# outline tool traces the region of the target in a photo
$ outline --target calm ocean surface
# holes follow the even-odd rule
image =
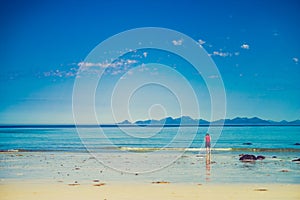
[[[203,147],[203,139],[205,134],[208,130],[208,127],[196,127],[185,127],[180,130],[178,135],[178,127],[165,127],[161,129],[157,128],[133,127],[122,128],[114,127],[108,127],[102,128],[103,134],[99,132],[99,128],[79,128],[80,135],[75,128],[58,128],[53,127],[49,128],[0,128],[0,151],[16,150],[25,151],[54,151],[83,152],[87,150],[82,141],[91,149],[112,148],[133,148],[137,149],[150,148],[199,148]],[[300,142],[300,126],[239,126],[237,127],[223,127],[222,134],[218,134],[219,127],[212,127],[209,131],[211,135],[214,149],[222,149],[233,150],[241,148],[245,148],[249,149],[253,148],[280,149],[300,150],[300,145],[294,145]]]

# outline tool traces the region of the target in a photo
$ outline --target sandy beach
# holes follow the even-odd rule
[[[300,199],[300,185],[264,184],[265,185],[256,184],[244,184],[240,185],[236,184],[212,185],[182,184],[155,184],[151,183],[147,184],[137,184],[133,183],[129,184],[124,183],[122,184],[118,183],[101,185],[102,186],[94,186],[94,184],[76,185],[58,184],[45,184],[14,182],[9,183],[0,185],[1,200],[15,200],[20,199],[24,200],[28,199],[42,199],[46,200],[59,199],[70,199],[74,200],[85,199],[117,200],[122,199],[127,200],[142,199],[146,200],[159,199],[227,199],[256,199],[254,200],[263,199],[265,200],[270,199],[286,199],[284,200]]]

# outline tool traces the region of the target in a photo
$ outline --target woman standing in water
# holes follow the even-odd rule
[[[211,138],[209,134],[210,133],[206,133],[205,139],[205,143],[206,153],[209,153],[210,155],[211,147]]]

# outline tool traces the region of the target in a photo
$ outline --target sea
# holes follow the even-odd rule
[[[87,182],[93,179],[99,179],[109,182],[119,181],[144,182],[167,181],[177,183],[279,183],[300,184],[300,167],[299,162],[293,160],[300,158],[300,126],[264,126],[186,127],[145,127],[111,126],[99,127],[91,126],[83,127],[44,125],[46,126],[6,126],[0,128],[0,183],[9,180],[42,180],[64,182]],[[265,159],[246,163],[239,160],[241,154],[263,155]],[[204,147],[204,137],[206,133],[210,133],[212,140],[212,147],[209,153]]]
[[[86,148],[112,148],[117,147],[125,149],[128,147],[136,150],[148,148],[156,148],[158,149],[171,147],[175,150],[178,148],[184,148],[197,151],[197,149],[203,147],[205,134],[209,132],[212,139],[212,145],[215,150],[223,150],[231,151],[243,149],[257,149],[273,151],[283,150],[284,151],[296,151],[300,150],[300,126],[237,126],[215,127],[127,127],[93,127],[81,128],[53,126],[27,127],[12,126],[8,128],[0,128],[0,151],[54,151],[77,152],[83,152],[89,150]]]

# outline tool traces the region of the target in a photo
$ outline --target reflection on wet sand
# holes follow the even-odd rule
[[[211,168],[210,163],[211,165],[211,155],[209,151],[207,154],[206,152],[206,181],[209,182],[210,180],[210,172]]]

